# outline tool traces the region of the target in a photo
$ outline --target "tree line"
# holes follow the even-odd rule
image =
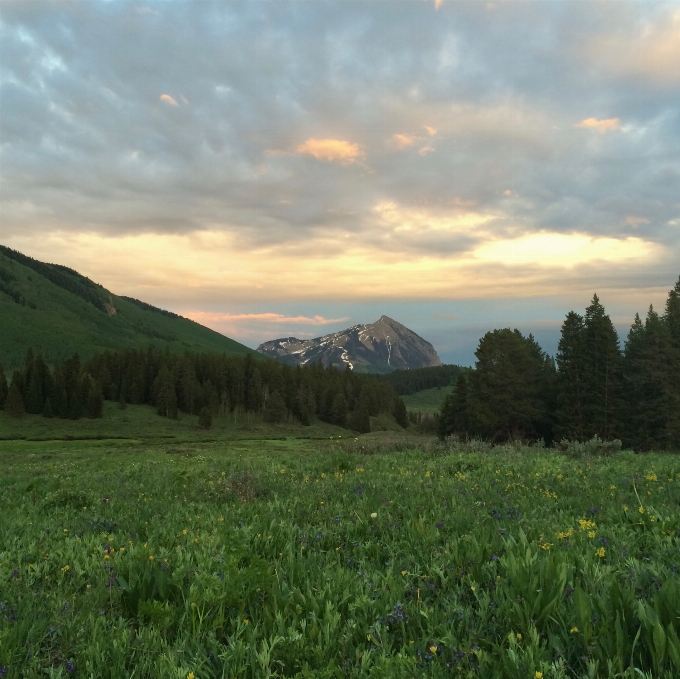
[[[0,406],[15,416],[24,412],[75,419],[82,417],[101,417],[103,399],[117,401],[121,404],[147,404],[155,407],[161,416],[176,418],[180,412],[201,415],[204,422],[215,416],[243,413],[260,413],[267,422],[295,421],[308,426],[315,418],[363,433],[370,431],[370,417],[385,413],[393,414],[401,426],[409,426],[405,405],[390,383],[369,375],[361,375],[318,364],[302,367],[293,367],[269,360],[255,360],[252,355],[236,356],[188,352],[181,356],[150,347],[145,350],[133,349],[102,353],[81,365],[77,355],[51,371],[40,356],[35,357],[29,350],[24,368],[14,372],[10,386],[0,367]]]
[[[382,377],[392,383],[399,395],[408,395],[428,389],[447,386],[451,385],[456,379],[459,373],[465,369],[455,365],[442,365],[434,367],[429,367],[406,370],[396,370]]]
[[[597,436],[605,440],[621,439],[625,445],[640,450],[680,448],[680,279],[669,293],[662,315],[650,306],[644,322],[637,313],[622,348],[613,324],[596,294],[582,316],[571,310],[563,322],[557,353],[554,359],[546,354],[531,335],[524,337],[518,330],[502,329],[487,333],[479,342],[474,369],[462,372],[442,408],[439,424],[439,436],[483,437],[490,440],[543,439],[548,443],[564,439],[583,441]]]

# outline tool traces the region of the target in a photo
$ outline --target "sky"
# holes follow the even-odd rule
[[[488,330],[509,326],[534,335],[549,353],[555,353],[562,319],[569,310],[583,311],[596,291],[624,339],[636,312],[645,313],[650,303],[661,309],[680,272],[680,3],[674,2],[371,0],[362,1],[74,2],[1,2],[0,8],[0,242],[38,259],[71,266],[109,289],[183,314],[253,347],[281,336],[315,337],[388,314],[433,343],[444,362],[471,365],[479,338]]]

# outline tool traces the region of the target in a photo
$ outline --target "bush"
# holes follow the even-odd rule
[[[589,456],[610,456],[620,451],[622,446],[621,440],[617,439],[609,441],[604,441],[596,435],[591,439],[585,442],[573,441],[565,438],[556,444],[557,451],[569,457],[578,458]]]

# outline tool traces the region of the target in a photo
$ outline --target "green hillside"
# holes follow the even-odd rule
[[[404,402],[408,411],[427,413],[439,412],[447,395],[453,390],[453,386],[446,386],[442,387],[437,387],[420,391],[413,394],[401,396]]]
[[[235,354],[251,353],[256,357],[261,357],[256,352],[233,340],[190,320],[131,298],[116,295],[67,267],[39,262],[0,245],[0,364],[11,370],[22,363],[29,347],[41,352],[49,364],[59,363],[77,351],[83,359],[105,350],[153,345],[176,352],[199,350]]]

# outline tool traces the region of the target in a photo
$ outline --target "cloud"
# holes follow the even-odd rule
[[[608,74],[628,78],[643,79],[656,86],[671,87],[680,83],[680,11],[671,4],[669,8],[660,5],[661,9],[648,18],[643,15],[642,21],[618,27],[613,21],[613,27],[587,40],[583,55],[586,60]]]
[[[433,127],[425,125],[424,128],[426,131],[428,135],[433,136],[437,134],[437,129]]]
[[[418,151],[419,155],[424,156],[429,155],[427,154],[434,152],[436,149],[434,147],[428,146],[423,146]]]
[[[322,139],[310,138],[296,148],[296,153],[310,155],[317,159],[329,162],[338,161],[341,163],[349,163],[353,162],[362,155],[360,147],[358,144],[338,139]]]
[[[436,10],[437,10],[442,6],[443,2],[443,0],[434,0],[435,11]]]
[[[610,262],[623,262],[632,260],[651,262],[661,254],[660,249],[655,243],[632,237],[620,239],[606,238],[595,238],[582,234],[537,233],[511,240],[497,240],[483,244],[474,251],[473,256],[478,260],[502,262],[507,265],[535,264],[544,267],[569,267],[597,261]]]
[[[405,148],[414,144],[417,138],[412,135],[395,133],[392,137],[390,141],[392,145],[399,149]]]
[[[202,324],[242,321],[257,321],[266,323],[281,324],[295,324],[319,326],[336,324],[348,321],[350,317],[345,317],[332,319],[328,319],[318,315],[312,317],[302,316],[286,316],[282,314],[274,313],[243,313],[239,314],[196,311],[189,311],[187,312],[182,312],[182,315]]]
[[[604,134],[607,131],[615,131],[620,129],[620,122],[619,118],[603,119],[599,120],[593,117],[585,119],[575,125],[574,127],[595,129]]]
[[[160,100],[173,106],[178,106],[178,102],[171,96],[167,94],[163,94],[160,96]]]

